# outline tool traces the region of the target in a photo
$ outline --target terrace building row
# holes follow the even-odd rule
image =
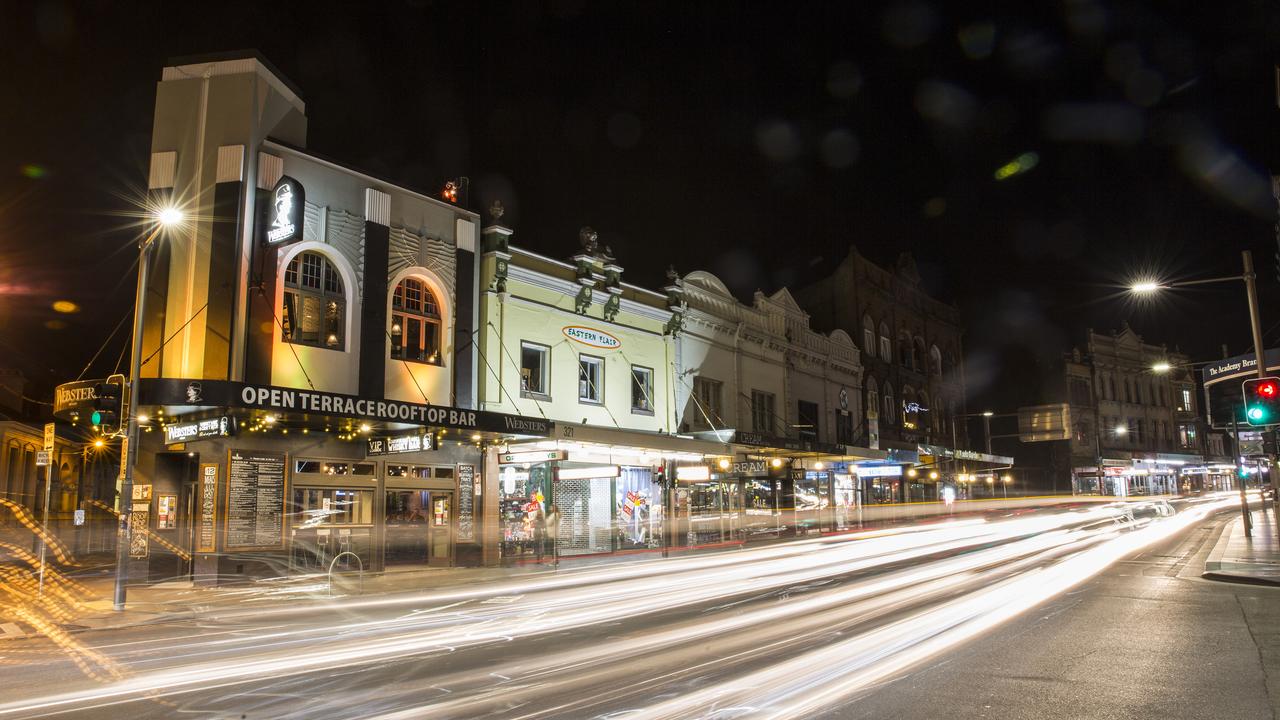
[[[532,249],[553,244],[551,237],[521,243],[496,204],[487,218],[306,151],[306,114],[299,91],[259,56],[183,60],[164,69],[158,87],[148,186],[155,206],[179,205],[188,221],[157,236],[144,293],[141,404],[129,410],[142,426],[132,497],[89,497],[96,520],[113,524],[112,511],[128,511],[133,578],[187,576],[211,580],[317,571],[357,557],[362,567],[513,563],[551,551],[567,556],[714,544],[853,527],[866,506],[936,501],[959,474],[1008,465],[1012,460],[968,451],[952,417],[964,405],[958,327],[940,304],[927,303],[907,265],[879,278],[874,303],[830,291],[757,293],[746,305],[709,272],[668,273],[666,285],[651,290],[625,281],[623,263],[585,227],[574,255],[562,260]],[[868,364],[856,338],[867,314],[911,334],[907,341]],[[83,431],[92,397],[83,389],[59,395],[55,415]],[[549,512],[560,519],[554,549],[540,541],[539,525]],[[824,333],[810,327],[811,313],[824,317]]]

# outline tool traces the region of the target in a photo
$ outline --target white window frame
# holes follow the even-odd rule
[[[653,368],[632,364],[631,369],[631,414],[647,415],[651,416],[655,414],[655,405],[653,397],[653,386],[654,372]],[[635,391],[638,384],[649,408],[637,406]],[[636,379],[637,371],[648,379],[644,384],[639,384]]]
[[[550,388],[551,350],[549,346],[534,342],[522,340],[520,344],[520,395],[524,398],[532,398],[542,400],[551,400]],[[531,350],[540,354],[542,358],[541,378],[542,390],[531,390],[527,388],[524,373],[524,354],[526,350]]]
[[[582,404],[600,405],[604,404],[604,391],[605,375],[604,358],[586,354],[578,354],[578,401]],[[584,378],[584,365],[594,365],[597,369],[597,375],[596,382],[592,383],[590,377]],[[594,385],[595,397],[584,396],[584,390],[589,388]]]

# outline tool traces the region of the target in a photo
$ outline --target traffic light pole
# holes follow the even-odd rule
[[[1240,496],[1244,531],[1246,537],[1252,537],[1252,522],[1246,492],[1246,481],[1241,458],[1241,451],[1238,438],[1238,412],[1233,404],[1232,411],[1232,435],[1235,467]]]
[[[1252,337],[1254,342],[1257,376],[1261,378],[1267,377],[1257,289],[1256,284],[1256,275],[1250,251],[1244,249],[1242,253],[1244,276],[1248,298],[1251,322]],[[1272,487],[1273,509],[1279,519],[1280,517],[1280,479],[1275,471],[1268,471]],[[1276,522],[1277,532],[1280,535],[1280,522]],[[1264,498],[1262,505],[1265,513],[1266,502]],[[1250,525],[1246,524],[1247,530]]]
[[[138,440],[138,429],[136,409],[139,402],[139,388],[145,295],[152,244],[162,228],[158,226],[140,244],[139,268],[136,293],[132,351],[129,378],[129,401],[125,413],[127,420],[125,447],[126,458],[122,458],[123,476],[119,498],[120,512],[117,534],[116,563],[113,602],[114,611],[123,611],[125,607],[130,543],[134,468],[136,463]]]

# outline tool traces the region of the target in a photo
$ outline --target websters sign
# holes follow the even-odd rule
[[[265,242],[270,245],[279,245],[288,243],[301,239],[305,204],[305,192],[303,186],[291,177],[283,176],[277,183],[271,194],[271,202],[267,209],[267,221],[265,231]]]

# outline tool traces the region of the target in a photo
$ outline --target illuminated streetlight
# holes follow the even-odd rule
[[[1169,372],[1172,368],[1171,364],[1162,360],[1152,365],[1151,370],[1156,373],[1164,373]]]
[[[994,415],[993,411],[985,411],[981,413],[983,417],[991,417]]]
[[[94,445],[96,448],[100,448],[104,447],[106,443],[103,439],[99,438],[94,441]]]
[[[1117,426],[1114,430],[1114,434],[1117,435],[1122,436],[1127,434],[1127,427],[1122,425],[1123,426]]]
[[[728,470],[730,466],[730,461],[726,458],[720,458],[717,464],[721,470]]]
[[[937,480],[939,477],[938,471],[934,470],[929,472],[929,478],[932,480]]]
[[[155,215],[156,220],[163,226],[173,226],[183,222],[184,216],[182,211],[173,207],[167,207],[158,211]]]
[[[1157,282],[1153,281],[1140,281],[1130,286],[1130,291],[1139,294],[1146,294],[1154,292],[1163,288],[1163,286]]]
[[[918,473],[915,468],[909,468],[906,472],[907,478],[913,478],[917,477]]]

